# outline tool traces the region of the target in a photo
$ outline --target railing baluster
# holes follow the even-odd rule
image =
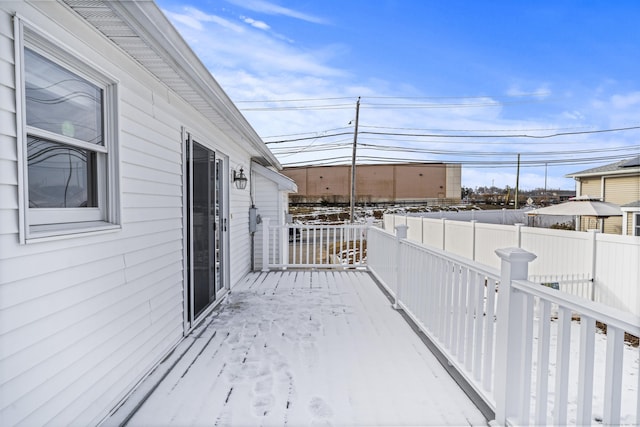
[[[459,313],[459,296],[460,292],[459,279],[460,281],[459,267],[456,263],[452,263],[451,268],[451,310],[450,308],[451,315],[451,319],[448,344],[452,355],[457,355],[457,341]]]
[[[434,324],[434,330],[438,339],[439,339],[443,336],[444,320],[445,311],[444,308],[444,273],[445,275],[444,262],[445,262],[443,258],[438,257],[435,262],[436,264],[436,274],[434,282],[435,290],[435,298],[436,304],[434,312],[435,321]]]
[[[492,390],[493,371],[494,363],[494,351],[493,347],[494,335],[495,308],[496,280],[490,277],[486,279],[486,300],[484,330],[484,349],[483,372],[483,388],[488,391]]]
[[[317,252],[317,236],[318,230],[315,226],[312,230],[313,230],[312,247],[312,255],[311,264],[316,264],[318,263]]]
[[[277,238],[278,230],[277,228],[273,228],[271,229],[272,239],[272,244],[271,255],[272,261],[270,261],[274,264],[279,264],[277,248]]]
[[[292,254],[291,255],[290,254],[291,262],[294,266],[296,264],[297,254],[297,238],[299,229],[297,225],[294,225],[292,229],[292,246],[291,250]]]
[[[465,344],[467,336],[470,332],[470,327],[468,321],[471,317],[468,290],[467,276],[468,268],[465,266],[460,266],[460,286],[459,319],[458,354],[460,363],[464,363],[466,354],[465,353]]]
[[[522,417],[521,422],[524,424],[529,424],[531,397],[532,354],[533,336],[533,326],[534,320],[533,307],[534,299],[533,295],[524,294],[525,300],[523,306],[523,330],[522,337],[523,357],[521,370],[522,374],[522,394],[521,399]]]
[[[441,341],[446,344],[449,336],[450,312],[449,304],[450,280],[450,260],[444,260],[442,265],[443,271],[443,277],[441,286],[442,298],[442,318],[441,322],[442,324],[441,328],[442,332],[441,337]]]
[[[483,326],[486,316],[484,312],[485,292],[484,284],[485,280],[481,273],[477,272],[472,277],[472,285],[474,289],[475,306],[474,319],[474,334],[473,357],[473,367],[474,379],[480,382],[482,369],[482,353],[483,331]]]
[[[553,423],[556,425],[565,425],[567,421],[568,386],[569,378],[570,345],[571,333],[571,311],[565,307],[559,307],[558,312],[558,323],[556,355],[555,386],[555,394],[556,398],[553,411],[554,417]]]
[[[595,319],[584,315],[580,318],[580,356],[579,361],[578,384],[577,416],[576,421],[578,425],[584,425],[591,424],[592,410],[593,382],[595,334]]]
[[[320,230],[320,237],[318,246],[320,254],[321,263],[325,265],[329,265],[329,261],[328,259],[324,254],[324,248],[323,244],[325,239],[325,231],[328,230],[328,227],[321,227]]]
[[[603,424],[607,425],[620,425],[622,368],[623,363],[624,331],[610,325],[607,325],[607,332],[606,362],[605,369],[605,387],[604,394],[606,397],[604,404]]]
[[[539,314],[538,319],[538,340],[536,378],[536,405],[534,421],[536,425],[547,425],[547,408],[549,360],[550,328],[550,302],[540,299],[538,303]]]

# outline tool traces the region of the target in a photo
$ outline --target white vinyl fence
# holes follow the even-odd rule
[[[640,248],[640,237],[603,234],[594,231],[584,232],[527,227],[520,224],[512,225],[487,224],[474,221],[468,222],[410,216],[384,215],[384,226],[385,230],[393,230],[396,225],[408,225],[407,238],[412,241],[449,252],[494,268],[500,267],[500,260],[495,251],[505,247],[518,247],[538,255],[529,267],[529,280],[549,284],[574,295],[588,298],[631,313],[640,317]]]
[[[400,225],[397,237],[383,230],[373,228],[368,231],[368,267],[394,298],[394,306],[404,311],[495,413],[495,420],[501,425],[586,425],[602,423],[606,425],[630,424],[637,425],[640,421],[640,374],[638,367],[638,349],[624,345],[624,332],[640,336],[640,317],[597,303],[576,297],[527,280],[529,264],[534,262],[536,255],[517,247],[496,250],[501,265],[498,269],[434,248],[406,240],[406,226]],[[596,321],[607,325],[606,339],[597,341]],[[595,359],[603,353],[602,369],[596,369]],[[622,375],[623,366],[631,366],[631,372]]]

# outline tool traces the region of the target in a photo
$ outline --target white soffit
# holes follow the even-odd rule
[[[81,0],[61,0],[69,7],[139,63],[182,98],[205,116],[208,120],[227,133],[234,135],[239,143],[245,142],[251,145],[276,168],[281,169],[281,165],[199,59],[182,38],[153,1]]]

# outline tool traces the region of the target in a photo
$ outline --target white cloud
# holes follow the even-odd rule
[[[526,85],[530,88],[525,89],[519,84],[514,84],[508,88],[507,93],[508,96],[517,97],[525,96],[535,94],[537,98],[542,99],[548,98],[552,94],[549,83],[543,83],[536,85]]]
[[[622,95],[613,95],[611,98],[611,104],[614,108],[621,109],[627,109],[636,106],[640,106],[640,91],[638,92],[633,92],[628,94]]]
[[[245,17],[243,17],[244,22],[256,28],[263,30],[269,30],[270,26],[266,23],[262,21],[258,21],[251,18]]]
[[[296,46],[284,37],[266,31],[269,27],[266,23],[249,18],[244,18],[244,22],[248,23],[250,27],[240,25],[215,15],[205,13],[193,7],[185,7],[179,12],[165,11],[170,20],[177,26],[182,35],[219,80],[219,76],[226,71],[246,70],[264,76],[285,74],[289,73],[314,76],[344,76],[344,71],[327,65],[332,58],[344,50],[341,46],[328,46],[307,50]]]
[[[174,12],[163,9],[163,13],[176,25],[181,24],[192,30],[200,31],[204,31],[205,29],[204,23],[213,23],[220,27],[239,33],[245,32],[244,31],[243,27],[216,15],[207,14],[193,7],[184,7],[182,13]]]
[[[287,8],[262,0],[226,0],[230,3],[243,8],[257,12],[272,15],[280,15],[318,24],[326,24],[327,22],[325,19]]]

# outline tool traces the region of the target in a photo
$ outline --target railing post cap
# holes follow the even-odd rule
[[[530,262],[537,258],[536,255],[521,248],[511,247],[509,248],[504,248],[495,250],[496,255],[501,259],[506,261],[513,262]]]

